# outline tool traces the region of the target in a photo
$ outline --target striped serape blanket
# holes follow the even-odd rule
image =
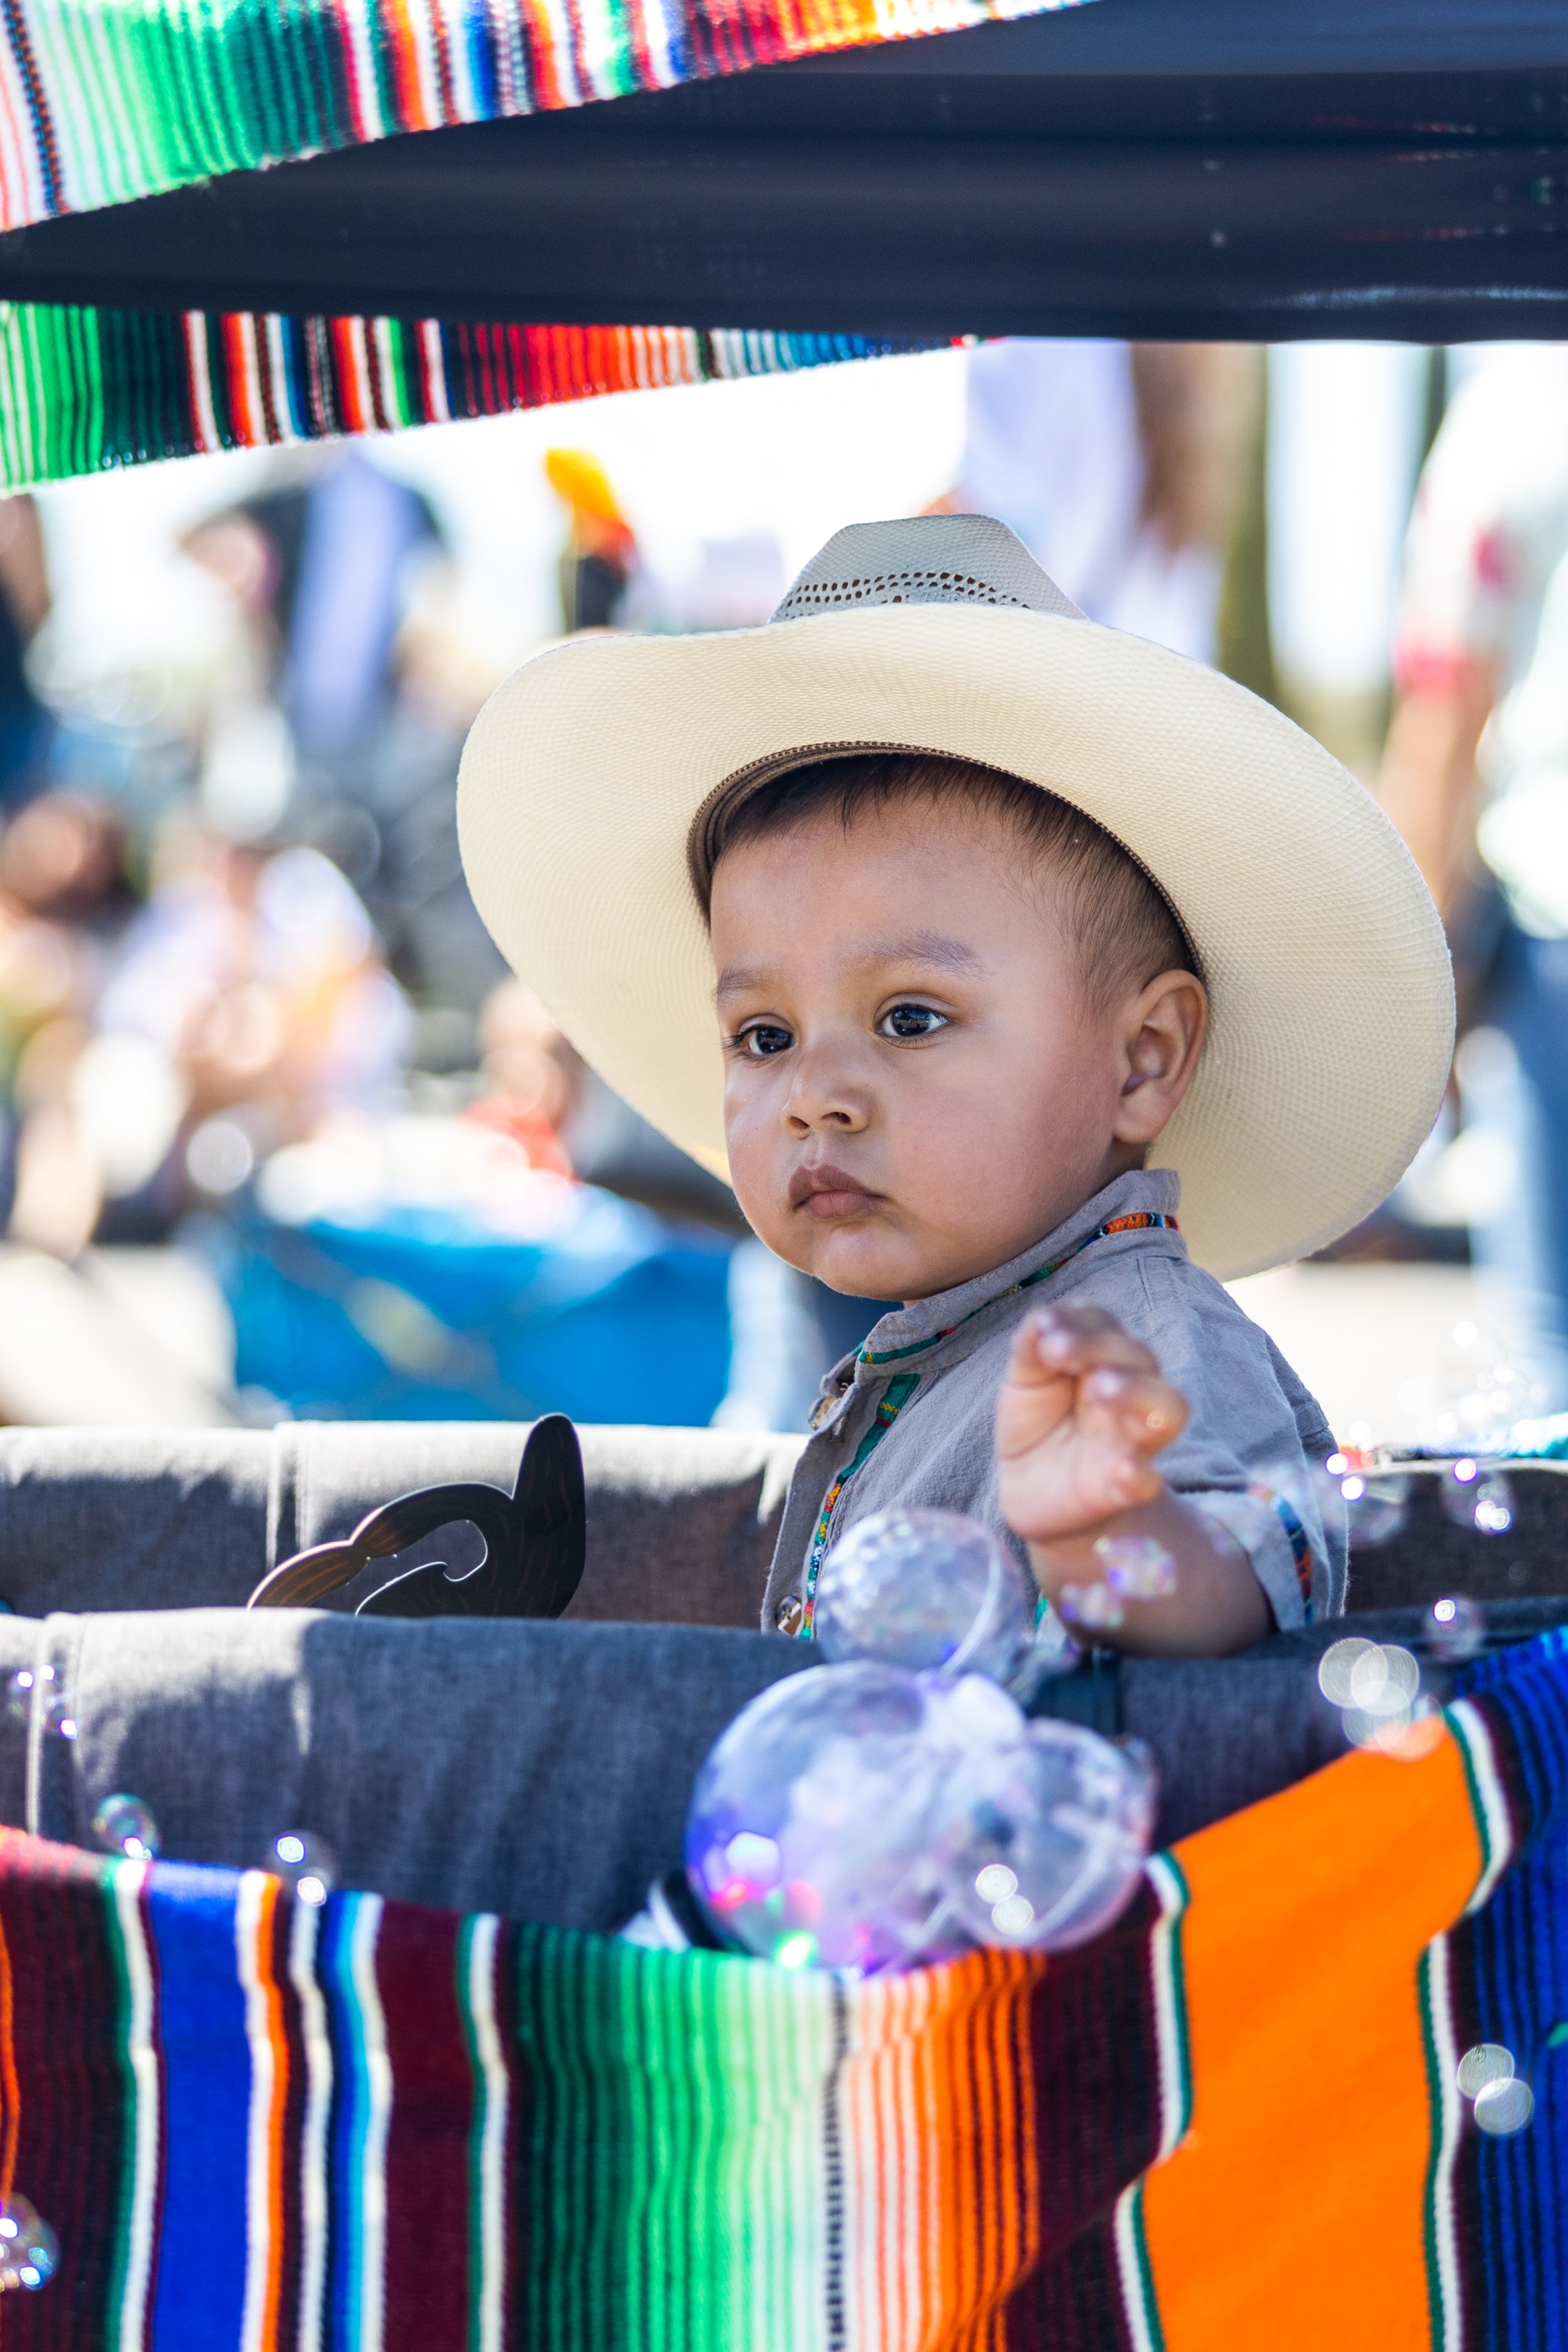
[[[995,1954],[861,1985],[344,1894],[312,1911],[264,1874],[104,1860],[9,1832],[0,1842],[0,2193],[27,2196],[58,2233],[60,2266],[42,2290],[3,2298],[5,2343],[121,2352],[1355,2352],[1568,2346],[1568,1911],[1562,1901],[1568,1761],[1568,1646],[1559,1635],[1488,1664],[1419,1760],[1358,1753],[1153,1860],[1133,1910],[1101,1941],[1060,1959]],[[1510,2138],[1482,2135],[1456,2080],[1462,2053],[1485,2040],[1505,2043],[1534,2092],[1534,2120]]]
[[[949,31],[1071,4],[1071,0],[7,0],[0,17],[0,230],[136,198],[216,175],[407,133],[570,108],[858,45]],[[14,488],[142,460],[445,421],[643,386],[770,373],[928,345],[853,335],[697,332],[676,327],[458,326],[433,321],[165,313],[0,302],[0,487]]]

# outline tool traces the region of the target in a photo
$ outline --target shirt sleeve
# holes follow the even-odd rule
[[[1308,1455],[1297,1403],[1288,1392],[1267,1338],[1216,1284],[1196,1268],[1148,1255],[1139,1261],[1149,1318],[1142,1333],[1188,1405],[1189,1420],[1181,1435],[1154,1462],[1172,1490],[1218,1524],[1246,1552],[1279,1629],[1288,1630],[1343,1610],[1344,1551],[1324,1527],[1321,1486]]]

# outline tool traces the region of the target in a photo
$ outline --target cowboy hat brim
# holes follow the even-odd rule
[[[1226,1279],[1307,1255],[1357,1223],[1385,1197],[1430,1129],[1446,1084],[1453,1035],[1453,981],[1440,921],[1411,856],[1368,793],[1319,745],[1271,707],[1204,666],[1124,633],[1054,613],[963,604],[854,606],[747,630],[691,636],[575,639],[525,664],[491,698],[471,730],[460,770],[458,820],[468,886],[497,943],[588,1062],[647,1119],[710,1169],[725,1173],[721,1058],[710,944],[686,863],[692,821],[727,780],[799,753],[904,748],[981,762],[1046,787],[1097,820],[1158,880],[1191,940],[1211,997],[1211,1032],[1190,1091],[1150,1158],[1180,1172],[1183,1227],[1194,1258]]]

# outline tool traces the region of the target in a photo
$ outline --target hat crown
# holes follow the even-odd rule
[[[839,530],[804,568],[772,617],[777,623],[855,605],[976,604],[1010,606],[1081,619],[1085,616],[1047,574],[1011,530],[990,517],[969,514],[942,514],[852,525]]]

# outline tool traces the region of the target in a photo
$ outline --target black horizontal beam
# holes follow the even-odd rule
[[[0,296],[152,309],[238,309],[906,335],[1076,333],[1191,338],[1568,336],[1568,5],[1532,0],[1460,7],[1456,0],[1317,0],[1293,12],[1268,0],[1094,0],[1096,5],[956,36],[890,45],[552,116],[406,137],[34,226],[0,239]]]

